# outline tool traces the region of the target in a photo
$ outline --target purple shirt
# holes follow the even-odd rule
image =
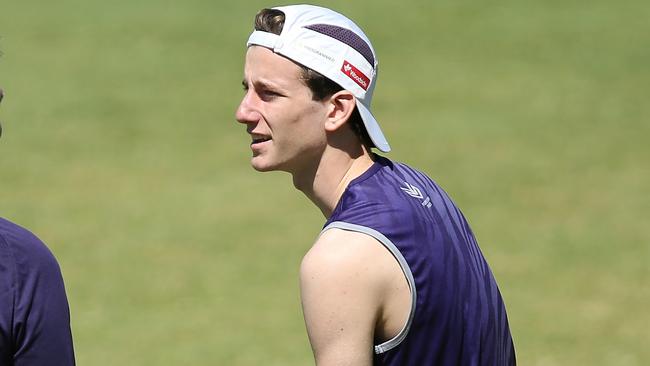
[[[443,190],[426,175],[403,164],[393,162],[383,157],[379,157],[370,169],[350,183],[323,229],[337,228],[365,233],[380,241],[397,259],[409,283],[413,306],[407,323],[402,331],[394,338],[374,347],[374,365],[408,366],[439,365],[482,365],[486,366],[516,365],[515,354],[504,303],[492,273],[463,215]]]
[[[70,314],[62,276],[57,261],[45,245],[29,231],[0,217],[0,366],[39,366],[44,365],[69,366],[75,364],[70,324]]]

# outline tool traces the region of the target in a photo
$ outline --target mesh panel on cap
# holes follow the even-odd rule
[[[304,27],[306,28],[333,38],[338,40],[354,49],[358,52],[374,67],[375,61],[373,53],[370,47],[362,38],[352,31],[348,29],[328,24],[315,24]]]

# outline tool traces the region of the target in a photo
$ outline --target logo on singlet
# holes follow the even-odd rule
[[[426,207],[429,208],[432,206],[430,197],[424,197],[420,189],[417,187],[408,183],[409,182],[404,182],[406,186],[407,187],[400,187],[400,189],[410,196],[417,199],[422,200],[421,205]]]

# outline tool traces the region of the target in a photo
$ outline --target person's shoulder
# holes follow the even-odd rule
[[[356,261],[360,260],[367,254],[366,252],[373,248],[373,238],[358,232],[349,231],[338,229],[331,229],[323,231],[319,237],[305,256],[305,260],[309,263],[313,262],[320,263],[327,265],[344,264],[344,262],[354,265]]]
[[[401,187],[406,181],[413,180],[433,182],[433,179],[421,170],[403,162],[391,160],[382,156],[376,156],[374,165],[366,174],[362,176],[358,183],[368,182],[362,189],[372,186],[381,188],[385,188],[386,186]]]
[[[324,231],[319,237],[304,257],[301,264],[301,276],[305,281],[319,277],[325,279],[327,283],[334,285],[340,285],[348,283],[352,280],[359,281],[365,285],[376,286],[382,284],[382,268],[393,259],[389,252],[373,237],[364,233],[333,228]],[[372,271],[369,271],[369,262],[375,265]]]
[[[40,267],[45,266],[59,268],[56,260],[49,248],[33,233],[29,230],[15,223],[0,217],[0,246],[3,251],[8,251],[17,263],[23,265]]]
[[[0,236],[8,246],[25,247],[31,247],[38,249],[45,246],[44,244],[36,235],[26,228],[4,218],[0,218]]]

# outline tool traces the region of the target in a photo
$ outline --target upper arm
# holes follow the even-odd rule
[[[317,365],[372,365],[375,326],[381,315],[385,293],[385,267],[382,263],[393,260],[388,252],[374,239],[364,234],[336,229],[331,229],[322,234],[303,260],[300,273],[301,295],[304,315],[308,333]]]
[[[35,237],[26,235],[12,245],[16,268],[16,300],[16,306],[14,316],[14,341],[15,347],[14,362],[15,366],[37,364],[74,365],[74,355],[70,325],[70,314],[62,276],[58,263],[47,247]]]

